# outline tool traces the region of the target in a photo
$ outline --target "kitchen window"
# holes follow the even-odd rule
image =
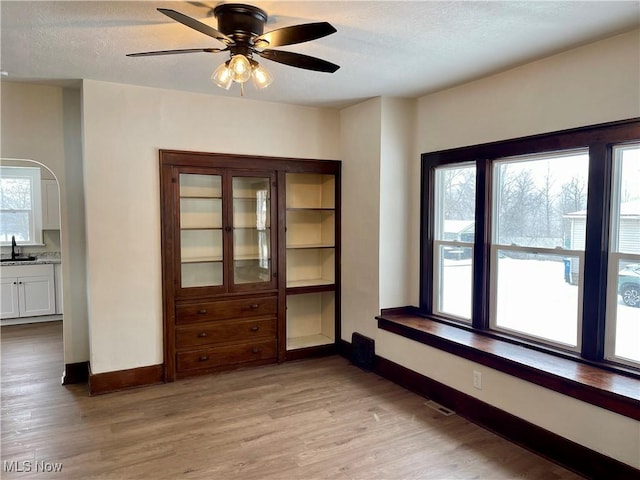
[[[640,119],[632,120],[426,154],[422,154],[422,216],[420,312],[422,316],[508,342],[615,370],[633,371],[640,368],[640,307],[639,288],[629,279],[640,279],[640,213],[632,208],[640,204]]]
[[[42,214],[40,168],[36,167],[21,167],[1,166],[0,171],[0,244],[10,246],[13,236],[20,245],[42,244]]]

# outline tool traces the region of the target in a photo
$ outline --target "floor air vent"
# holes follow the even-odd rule
[[[352,333],[352,347],[351,360],[353,364],[365,370],[372,370],[374,361],[375,351],[374,340],[356,332]]]
[[[424,404],[429,407],[435,410],[445,416],[450,416],[455,414],[455,411],[452,410],[432,400],[427,400]]]

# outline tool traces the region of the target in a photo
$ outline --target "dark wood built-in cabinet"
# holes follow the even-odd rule
[[[165,376],[167,381],[192,375],[335,352],[339,338],[340,270],[340,161],[273,158],[161,150],[160,155],[161,178]]]

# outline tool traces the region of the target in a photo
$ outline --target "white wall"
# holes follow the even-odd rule
[[[64,292],[64,355],[65,363],[87,362],[89,355],[88,331],[86,308],[86,286],[84,274],[84,255],[80,247],[84,242],[84,217],[75,213],[82,210],[83,200],[83,187],[77,176],[77,167],[81,167],[80,126],[80,95],[78,90],[64,89],[57,87],[17,83],[2,81],[1,86],[1,158],[18,158],[39,162],[50,169],[58,181],[60,192],[61,226],[61,250]]]
[[[640,117],[640,33],[638,30],[569,51],[474,82],[420,98],[418,102],[416,140],[419,152],[427,152],[636,117]],[[377,331],[376,347],[378,354],[401,365],[421,373],[585,446],[640,469],[640,423],[634,420],[522,381],[518,379],[383,331]],[[473,369],[484,371],[482,392],[471,388]],[[393,241],[380,243],[379,257],[395,254]],[[413,192],[419,191],[419,175],[406,187]],[[419,260],[419,252],[416,247],[409,255],[416,265]],[[411,288],[416,279],[406,275],[405,289]],[[371,318],[361,325],[355,325],[356,330],[370,328]],[[418,216],[404,218],[409,223],[419,222]],[[412,201],[418,206],[420,199],[415,194]],[[401,234],[396,242],[401,245],[404,240]]]
[[[423,153],[495,141],[636,117],[640,114],[640,31],[636,30],[575,49],[470,83],[420,98],[418,102],[418,118],[417,139],[419,151]]]
[[[419,175],[420,170],[415,147],[415,122],[416,104],[414,100],[384,97],[382,101],[381,124],[380,184],[379,275],[380,280],[379,291],[381,309],[413,304],[417,304],[419,285],[419,264],[412,260],[412,253],[419,248],[419,223],[410,220],[419,216],[419,204],[413,201],[419,194],[419,187],[411,179]]]
[[[83,81],[84,178],[86,198],[88,283],[91,360],[92,373],[98,373],[163,363],[159,183],[159,149],[180,149],[197,151],[324,159],[339,159],[339,115],[336,110],[267,103],[238,98],[226,98],[92,81]]]
[[[375,338],[376,328],[373,318],[379,313],[379,257],[380,199],[381,114],[382,101],[379,97],[340,111],[342,175],[342,252],[341,337],[350,342],[352,332],[357,331],[364,335]]]

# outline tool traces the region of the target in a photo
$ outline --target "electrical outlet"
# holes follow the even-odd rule
[[[477,389],[482,389],[482,375],[480,371],[473,370],[473,387]]]

